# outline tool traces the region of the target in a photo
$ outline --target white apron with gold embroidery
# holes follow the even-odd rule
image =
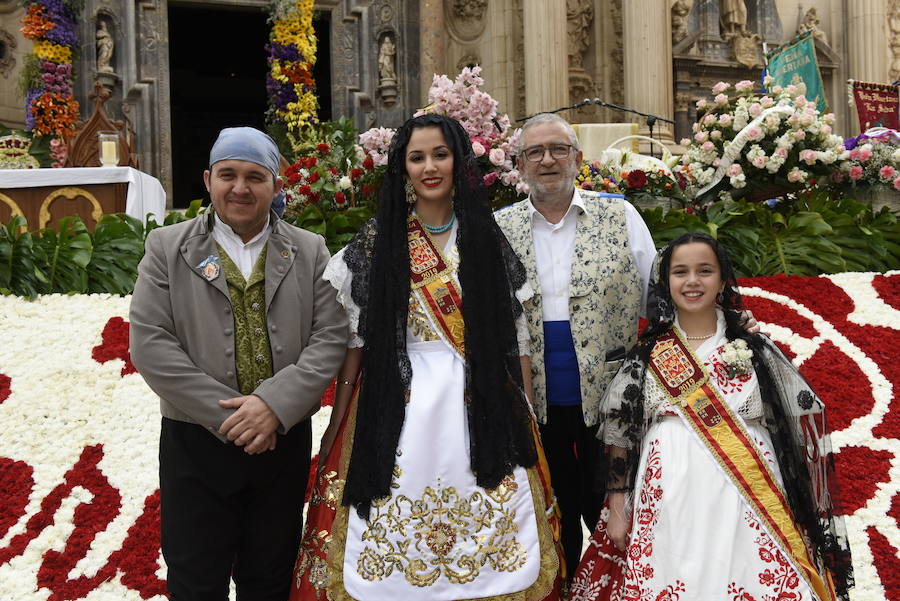
[[[442,601],[496,596],[521,591],[532,585],[538,577],[541,559],[534,503],[526,471],[520,467],[497,489],[490,492],[478,486],[470,468],[469,439],[464,395],[465,361],[439,333],[439,328],[432,323],[425,308],[411,300],[407,345],[413,375],[404,424],[400,435],[391,497],[373,505],[369,521],[362,520],[354,510],[349,513],[343,569],[344,589],[354,598],[367,601],[397,601],[411,599]],[[454,229],[444,251],[455,272],[458,266]]]

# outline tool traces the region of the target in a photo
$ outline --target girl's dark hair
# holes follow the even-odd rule
[[[698,242],[710,245],[717,258],[724,287],[719,304],[723,312],[726,324],[726,337],[730,340],[743,339],[753,351],[752,360],[764,406],[764,420],[771,437],[784,484],[789,505],[797,522],[812,542],[826,566],[833,572],[839,594],[845,599],[848,583],[852,578],[849,555],[835,535],[830,516],[819,516],[808,467],[804,441],[798,438],[792,424],[797,420],[785,410],[795,399],[782,399],[774,375],[764,357],[772,357],[772,352],[761,335],[748,333],[741,324],[742,314],[745,308],[737,286],[735,273],[726,249],[719,241],[705,233],[691,232],[682,235],[671,242],[663,251],[659,260],[659,272],[648,293],[648,310],[650,322],[629,354],[629,359],[642,361],[644,368],[638,390],[643,391],[643,385],[650,353],[659,337],[669,330],[674,321],[675,310],[669,289],[669,271],[673,251],[681,245]],[[640,451],[639,445],[634,451],[629,449],[627,459],[615,465],[603,465],[609,475],[619,478],[634,478]],[[644,423],[643,400],[639,398],[634,405],[634,413],[626,418],[632,424],[631,433],[640,432]],[[833,495],[837,499],[836,482],[829,482]]]
[[[387,170],[380,193],[380,204],[373,223],[363,229],[373,238],[366,294],[354,284],[354,300],[362,308],[359,327],[365,341],[361,390],[359,395],[354,444],[342,503],[355,506],[360,514],[367,516],[372,500],[388,496],[411,378],[411,368],[405,348],[410,287],[407,221],[411,209],[405,198],[405,152],[413,131],[422,127],[439,127],[453,156],[454,212],[458,222],[457,242],[460,256],[459,278],[463,296],[462,312],[465,324],[465,350],[466,368],[465,397],[470,437],[471,466],[479,486],[493,488],[518,465],[531,467],[537,459],[530,427],[530,416],[523,393],[515,320],[523,311],[513,292],[526,281],[524,269],[495,222],[468,137],[458,122],[447,117],[428,114],[409,119],[396,133],[389,150]]]

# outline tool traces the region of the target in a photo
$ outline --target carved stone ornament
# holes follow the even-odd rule
[[[730,41],[734,55],[736,61],[748,68],[754,68],[762,66],[759,49],[760,40],[759,36],[745,30],[732,37]]]
[[[11,73],[16,62],[12,50],[17,47],[18,43],[16,37],[4,29],[0,29],[0,73],[4,78],[8,78]]]
[[[747,8],[744,0],[720,0],[720,20],[722,31],[722,38],[728,40],[737,36],[741,36],[746,32],[747,16]]]
[[[815,39],[818,39],[827,45],[827,40],[825,32],[819,29],[820,21],[817,15],[817,9],[813,7],[806,11],[806,12],[799,24],[797,30],[798,35],[808,32],[810,32]]]
[[[457,62],[456,69],[458,72],[467,67],[470,67],[482,64],[482,59],[476,54],[470,52],[461,57]]]
[[[390,106],[394,105],[397,101],[398,91],[397,78],[395,65],[396,55],[396,46],[392,33],[385,33],[381,39],[378,55],[379,93],[385,105]]]
[[[900,80],[900,0],[890,0],[888,19],[888,23],[890,34],[889,44],[891,53],[891,59],[889,75],[892,81]]]
[[[108,28],[106,20],[100,19],[98,22],[98,28],[95,35],[96,39],[97,58],[96,63],[97,71],[101,73],[114,73],[114,70],[111,63],[115,43],[112,35]]]
[[[467,20],[474,19],[483,19],[488,4],[487,0],[452,0],[452,6],[454,15],[461,19]]]
[[[594,16],[593,5],[590,0],[566,0],[568,55],[568,62],[570,70],[584,70],[583,57],[590,45],[590,34]]]
[[[675,0],[672,6],[671,12],[672,24],[672,39],[674,45],[687,37],[688,33],[688,16],[692,7],[693,0]]]
[[[487,23],[486,14],[489,0],[445,0],[444,4],[445,14],[445,21],[452,36],[458,40],[465,42],[471,42],[476,40],[484,33]]]

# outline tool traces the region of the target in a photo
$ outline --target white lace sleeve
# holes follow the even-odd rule
[[[329,261],[324,271],[323,278],[330,283],[337,291],[337,300],[346,310],[349,320],[349,335],[348,348],[359,348],[364,346],[364,340],[359,336],[358,331],[360,312],[359,306],[353,301],[351,293],[352,274],[343,259],[344,249],[340,249]]]
[[[528,325],[524,310],[516,320],[516,330],[520,356],[530,356],[530,334],[528,330]],[[523,303],[534,295],[534,291],[527,281],[515,293],[516,299],[521,303]]]

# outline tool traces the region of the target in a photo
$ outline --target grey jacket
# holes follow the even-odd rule
[[[228,441],[217,432],[221,424],[234,410],[219,407],[218,400],[241,396],[237,382],[232,309],[224,273],[208,281],[198,266],[209,256],[218,254],[211,230],[212,212],[191,220],[152,231],[148,237],[130,307],[130,350],[132,361],[149,386],[160,398],[162,416],[204,426],[224,443]],[[264,381],[252,392],[264,400],[280,421],[279,432],[283,433],[318,410],[322,393],[339,368],[345,353],[348,331],[346,314],[336,300],[336,290],[321,276],[330,257],[322,237],[287,224],[271,213],[272,231],[270,235],[265,269],[265,298],[274,376]]]

